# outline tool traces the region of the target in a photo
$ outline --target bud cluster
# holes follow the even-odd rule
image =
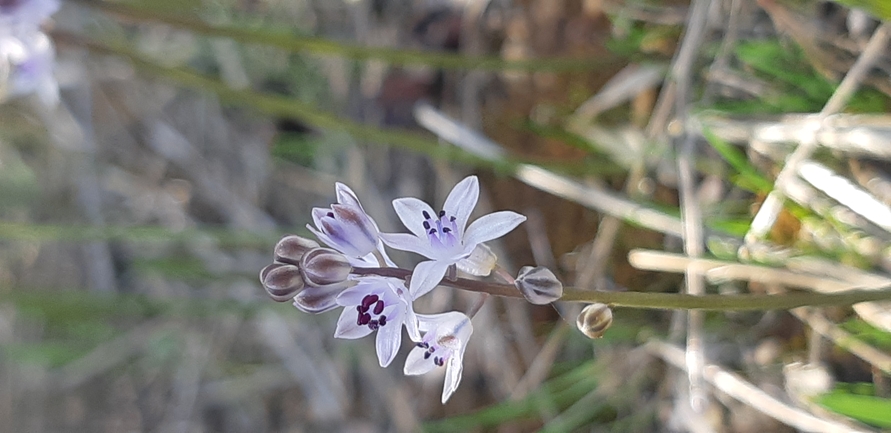
[[[344,255],[332,249],[322,247],[314,241],[295,235],[289,235],[280,240],[274,250],[274,262],[260,270],[260,280],[270,297],[277,302],[287,302],[292,300],[299,309],[307,312],[318,313],[336,307],[335,298],[346,286],[352,267]]]

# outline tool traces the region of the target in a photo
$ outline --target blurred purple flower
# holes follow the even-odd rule
[[[58,101],[59,94],[58,85],[53,74],[53,69],[55,62],[55,55],[52,43],[46,35],[36,30],[24,31],[13,34],[0,30],[0,100],[4,100],[35,93],[46,106],[54,106]]]
[[[414,269],[410,282],[410,291],[413,297],[417,298],[433,289],[443,279],[448,267],[469,256],[478,244],[500,237],[509,232],[526,219],[523,215],[510,211],[499,211],[484,216],[476,220],[464,231],[470,215],[478,200],[479,194],[478,180],[476,176],[469,176],[457,184],[448,195],[442,209],[438,214],[427,204],[415,198],[401,198],[393,201],[394,208],[401,221],[413,234],[381,234],[382,241],[392,248],[418,253],[432,260],[420,262]]]
[[[439,314],[429,315],[417,314],[420,331],[425,333],[422,339],[408,355],[404,368],[404,375],[419,375],[427,373],[435,367],[446,367],[444,386],[441,400],[444,405],[457,388],[462,378],[463,358],[467,343],[473,331],[471,321],[465,314],[453,311]]]
[[[40,31],[40,24],[59,8],[59,0],[0,0],[0,101],[15,97],[36,93],[44,104],[52,106],[58,102],[58,85],[53,75],[53,69],[55,62],[55,53],[52,43],[47,35]]]
[[[19,30],[25,27],[32,27],[36,29],[42,22],[48,18],[58,10],[60,6],[60,0],[0,0],[0,29],[12,29]]]

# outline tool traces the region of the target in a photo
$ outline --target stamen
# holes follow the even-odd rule
[[[423,348],[427,345],[427,343],[419,342],[420,343],[416,343],[416,347]]]
[[[427,352],[425,352],[423,356],[426,361],[427,358],[428,360],[431,355],[431,353]]]
[[[428,230],[431,228],[431,227],[428,220],[427,222],[426,219],[423,223],[424,228]]]
[[[430,218],[430,216],[428,212],[426,211],[422,211],[422,213],[425,219],[429,220]]]
[[[452,230],[448,227],[444,227],[442,230],[444,234],[450,233]]]
[[[381,315],[379,319],[379,322],[380,326],[385,326],[387,323],[387,319],[385,315]]]
[[[360,326],[364,325],[368,325],[372,321],[371,316],[371,315],[367,313],[363,313],[359,315],[357,323]]]
[[[439,217],[441,218],[445,216],[445,210],[441,210],[439,213]]]
[[[378,295],[374,294],[369,294],[364,297],[362,301],[361,306],[365,308],[367,310],[372,304],[376,303],[380,299]]]
[[[428,232],[428,235],[431,235],[436,233],[436,229],[434,228],[430,228]]]
[[[373,313],[376,315],[380,315],[383,311],[385,306],[383,301],[378,300],[374,305]]]

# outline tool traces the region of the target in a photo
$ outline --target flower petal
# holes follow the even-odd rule
[[[410,234],[400,233],[381,233],[381,239],[383,243],[395,249],[412,252],[431,258],[434,252],[432,247],[428,241]]]
[[[374,288],[374,284],[369,284],[362,280],[360,283],[343,291],[336,298],[337,305],[348,307],[353,307],[361,304],[364,297],[371,293]]]
[[[327,235],[308,224],[306,226],[321,242],[327,246],[347,255],[349,255],[342,246],[341,246]]]
[[[400,324],[394,321],[389,323],[385,326],[380,327],[377,332],[376,343],[376,350],[379,361],[381,367],[387,367],[395,357],[401,344],[401,335],[402,330]]]
[[[393,201],[393,207],[404,226],[421,239],[425,239],[427,235],[427,231],[422,225],[425,220],[424,213],[425,211],[430,217],[434,218],[438,215],[427,203],[415,198],[400,198]]]
[[[363,212],[365,212],[361,205],[355,193],[346,185],[337,181],[335,184],[335,189],[338,203],[352,207],[357,208]]]
[[[499,211],[484,216],[476,220],[468,227],[463,240],[464,244],[465,253],[470,254],[477,244],[498,238],[509,232],[526,220],[526,216],[510,211]]]
[[[463,366],[462,362],[463,358],[460,353],[456,353],[447,361],[445,378],[441,402],[445,404],[458,387],[462,377]]]
[[[442,279],[451,263],[439,261],[425,261],[417,264],[414,269],[411,276],[409,290],[412,299],[417,299],[435,288]]]
[[[364,337],[371,333],[373,331],[367,326],[357,324],[358,314],[354,308],[345,307],[342,312],[337,324],[334,336],[335,338],[350,339],[356,339]]]
[[[456,185],[451,191],[445,201],[443,208],[446,212],[456,217],[456,223],[458,230],[458,235],[463,236],[467,222],[471,213],[477,204],[479,195],[479,185],[477,176],[468,176]]]
[[[411,340],[417,342],[421,341],[421,337],[419,329],[419,325],[417,315],[414,313],[411,302],[408,302],[405,311],[404,324],[407,332]]]
[[[428,356],[425,360],[424,355],[427,351],[421,347],[414,347],[406,358],[404,369],[404,375],[421,375],[433,370],[434,366],[433,358]]]

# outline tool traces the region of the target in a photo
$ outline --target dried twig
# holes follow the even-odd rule
[[[822,419],[804,411],[790,406],[765,392],[736,374],[729,372],[717,365],[709,364],[703,368],[703,377],[720,391],[752,407],[761,412],[797,429],[818,432],[832,432],[847,433],[866,430],[855,430],[849,426],[828,420]],[[682,370],[687,367],[683,350],[667,343],[656,341],[650,341],[646,346],[649,352],[661,358],[670,364]]]

